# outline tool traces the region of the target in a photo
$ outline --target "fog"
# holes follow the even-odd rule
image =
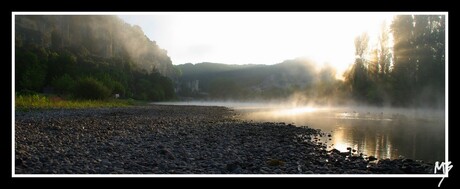
[[[316,112],[331,112],[347,114],[352,114],[356,116],[382,118],[396,117],[400,118],[403,117],[417,119],[437,119],[444,120],[446,116],[444,109],[420,108],[405,108],[385,107],[381,107],[362,105],[335,106],[325,105],[316,105],[311,103],[303,104],[298,101],[284,101],[280,100],[252,102],[244,102],[232,101],[192,101],[170,102],[156,102],[152,104],[165,105],[178,105],[201,106],[219,106],[228,107],[237,110],[251,110],[255,109],[260,110],[265,110],[273,112],[278,112],[286,110],[299,110],[298,114],[302,113],[302,109],[310,108]]]
[[[328,150],[335,149],[342,151],[346,151],[350,147],[357,150],[356,154],[361,153],[365,156],[374,156],[381,159],[409,158],[426,161],[443,161],[445,157],[445,130],[447,126],[445,120],[446,114],[445,110],[424,108],[399,108],[364,106],[322,106],[301,104],[295,101],[259,102],[214,101],[210,102],[204,101],[191,101],[187,102],[173,102],[153,103],[163,105],[219,106],[229,107],[234,110],[237,115],[236,118],[246,121],[263,122],[282,122],[286,124],[293,124],[296,126],[307,126],[315,129],[319,129],[327,135],[316,136],[318,144],[324,145]],[[326,137],[330,134],[331,137]]]
[[[140,26],[128,24],[116,16],[104,15],[16,15],[15,20],[17,46],[22,44],[32,44],[47,48],[53,48],[61,50],[65,49],[83,54],[85,58],[89,55],[95,55],[99,57],[110,58],[119,58],[124,62],[130,62],[140,68],[150,73],[154,67],[158,71],[167,76],[173,76],[174,74],[172,62],[165,49],[160,48],[154,39],[148,38]]]

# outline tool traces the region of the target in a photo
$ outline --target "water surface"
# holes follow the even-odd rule
[[[257,121],[280,122],[291,123],[298,126],[306,126],[317,129],[320,129],[327,134],[322,137],[319,138],[320,142],[327,145],[329,149],[335,148],[341,151],[346,151],[350,147],[368,156],[374,156],[378,158],[388,158],[393,159],[402,157],[432,162],[437,161],[445,161],[445,112],[441,110],[401,109],[357,107],[324,107],[294,106],[279,104],[242,103],[198,102],[189,102],[185,103],[171,103],[181,105],[199,105],[226,106],[235,109],[241,116],[239,118],[250,121]]]

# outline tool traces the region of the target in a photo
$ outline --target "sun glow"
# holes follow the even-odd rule
[[[212,12],[193,12],[167,13],[163,12],[147,16],[131,15],[121,15],[120,17],[130,23],[140,25],[150,39],[157,41],[161,48],[166,49],[174,64],[209,62],[232,64],[275,64],[290,59],[304,57],[315,61],[318,66],[329,65],[335,67],[337,71],[336,77],[340,78],[342,74],[354,61],[354,38],[364,32],[368,33],[372,39],[376,39],[381,27],[382,21],[386,20],[388,26],[391,22],[394,13],[382,12],[363,12],[359,13],[333,12]]]
[[[350,143],[346,142],[345,138],[345,132],[343,128],[339,127],[335,130],[334,131],[331,144],[335,144],[332,147],[342,152],[346,152],[348,147],[352,147],[350,145]]]
[[[306,113],[310,113],[315,111],[318,109],[311,107],[302,107],[298,108],[292,108],[279,110],[276,114],[284,116],[295,115],[303,114]]]

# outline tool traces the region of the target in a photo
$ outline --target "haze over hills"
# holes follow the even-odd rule
[[[128,24],[116,16],[58,15],[15,15],[15,71],[16,91],[24,94],[35,93],[54,93],[68,98],[103,99],[117,94],[124,98],[130,98],[148,100],[164,100],[171,99],[175,96],[171,79],[177,75],[166,50],[162,49],[153,41],[146,36],[140,27]]]
[[[122,97],[155,101],[170,100],[176,97],[188,99],[219,100],[249,100],[299,98],[320,103],[340,103],[346,100],[381,106],[418,106],[443,108],[445,100],[445,17],[441,15],[401,15],[395,17],[387,30],[384,26],[375,44],[371,43],[367,32],[355,37],[355,61],[343,75],[343,79],[336,79],[336,67],[326,66],[317,66],[316,62],[300,58],[289,60],[273,65],[231,65],[212,63],[187,64],[174,66],[167,52],[146,36],[140,27],[127,24],[117,16],[55,15],[15,15],[15,70],[16,92],[52,93],[72,97],[88,98],[79,94],[89,86],[79,88],[80,84],[92,84],[98,90],[101,95],[92,98],[103,99],[111,95],[118,94]],[[395,43],[388,43],[392,37]]]
[[[139,26],[133,26],[125,22],[116,16],[91,16],[81,15],[67,16],[51,15],[49,16],[44,15],[40,16],[15,16],[16,44],[19,48],[23,45],[33,44],[40,47],[56,49],[67,49],[78,53],[82,53],[97,57],[108,58],[120,58],[126,61],[131,60],[138,68],[143,69],[149,72],[154,68],[164,75],[172,77],[175,74],[171,60],[166,50],[160,48],[155,42],[147,37]]]
[[[335,70],[330,67],[319,68],[310,60],[300,59],[287,60],[277,64],[271,65],[231,65],[216,63],[198,63],[194,65],[190,63],[176,66],[181,72],[177,85],[177,92],[180,96],[206,99],[221,100],[246,100],[279,99],[288,98],[297,93],[302,92],[307,95],[306,91],[315,88],[320,83],[332,86],[327,90],[333,90],[341,82],[335,79]],[[319,90],[315,89],[310,91],[310,95],[317,96]]]
[[[325,104],[347,101],[380,106],[413,107],[423,107],[445,109],[445,70],[446,66],[445,43],[445,15],[397,15],[387,29],[383,27],[376,42],[370,42],[369,34],[365,32],[355,37],[355,61],[343,75],[343,80],[335,80],[335,70],[326,66],[319,69],[314,62],[299,59],[290,60],[271,66],[233,67],[223,66],[219,69],[213,68],[207,64],[191,66],[177,66],[183,71],[178,94],[182,96],[196,96],[201,98],[249,100],[260,99],[282,99],[299,98],[303,101]]]

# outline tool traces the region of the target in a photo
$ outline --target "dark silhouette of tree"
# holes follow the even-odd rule
[[[392,54],[388,45],[389,41],[389,32],[383,22],[380,36],[379,34],[377,47],[373,49],[368,48],[368,37],[365,33],[355,38],[355,52],[356,60],[352,67],[345,75],[346,83],[354,99],[363,102],[380,105],[387,100],[397,106],[409,106],[444,107],[445,75],[445,16],[433,15],[401,15],[395,17],[390,27],[394,39],[393,54],[393,62],[392,59]]]
[[[353,96],[356,100],[365,100],[367,91],[369,86],[369,80],[368,73],[367,65],[368,67],[367,61],[365,57],[368,49],[369,36],[366,32],[355,38],[355,58],[356,56],[355,62],[350,70],[345,75],[346,80],[347,80],[350,87],[351,92]]]
[[[16,65],[15,70],[16,68],[15,80],[17,85],[16,89],[23,90],[29,90],[39,92],[41,92],[43,85],[44,87],[46,77],[47,67],[46,65],[39,61],[39,59],[36,53],[27,50],[21,49],[16,50]]]
[[[445,63],[445,16],[433,15],[402,15],[395,18],[391,27],[394,38],[394,70],[391,76],[394,78],[393,87],[394,92],[393,96],[395,104],[404,104],[402,105],[414,104],[420,106],[434,106],[439,104],[443,104],[444,98],[445,77],[444,73]]]
[[[392,75],[394,79],[393,86],[393,103],[395,104],[408,105],[412,103],[412,97],[415,95],[413,94],[416,78],[416,60],[414,56],[415,55],[414,32],[413,34],[414,26],[414,21],[413,16],[409,15],[402,15],[396,17],[391,26],[394,38],[394,69]]]

